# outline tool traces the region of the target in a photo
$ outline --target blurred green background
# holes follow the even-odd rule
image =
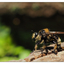
[[[40,2],[36,3],[38,2],[33,3],[35,2],[31,3],[33,2],[30,3],[26,2],[28,3],[23,2],[25,3],[20,2],[16,3],[18,2],[15,3],[11,2],[7,3],[9,2],[4,3],[6,2],[0,2],[0,61],[4,61],[17,60],[26,58],[29,54],[33,51],[35,43],[33,42],[31,38],[32,34],[31,30],[37,31],[38,32],[39,30],[44,28],[48,28],[52,31],[64,31],[64,3],[59,3],[61,2],[57,3],[58,2],[54,3],[48,2],[48,3],[46,2],[42,3],[44,2]],[[59,35],[61,38],[63,42],[64,40],[64,35]]]

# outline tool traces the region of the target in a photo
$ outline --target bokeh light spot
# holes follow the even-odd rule
[[[14,26],[15,25],[19,25],[20,23],[20,19],[18,18],[14,18],[13,21]]]

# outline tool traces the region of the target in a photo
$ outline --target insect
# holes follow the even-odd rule
[[[58,48],[61,48],[61,41],[60,37],[57,37],[59,36],[55,34],[64,34],[64,32],[53,31],[49,31],[49,29],[47,28],[43,29],[42,29],[38,32],[34,32],[32,35],[32,39],[34,39],[35,43],[35,49],[36,51],[39,44],[43,44],[43,46],[41,48],[42,54],[44,49],[45,49],[47,53],[48,53],[48,52],[47,48],[48,44],[54,43],[55,44],[54,48],[54,52],[56,55],[56,51],[60,49]]]

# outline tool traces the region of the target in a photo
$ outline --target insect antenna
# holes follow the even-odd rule
[[[32,33],[35,31],[31,30]]]

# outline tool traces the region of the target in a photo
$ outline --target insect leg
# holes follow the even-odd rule
[[[47,46],[46,45],[46,55],[48,52]]]
[[[57,48],[57,44],[55,44],[54,49],[55,51]]]
[[[57,52],[58,41],[57,43],[58,38],[59,37],[55,35],[53,36],[54,38],[53,42],[55,43],[54,49],[54,53],[57,54],[56,50]]]
[[[43,51],[45,48],[47,53],[48,52],[46,47],[47,47],[45,43],[44,43],[42,47],[41,48],[41,52],[43,55]]]
[[[35,50],[37,50],[37,48],[40,43],[40,41],[38,41],[35,45]]]
[[[38,47],[36,43],[35,45],[35,50],[37,50],[37,46]]]
[[[40,42],[36,43],[34,48],[35,50],[36,51],[39,43]],[[31,52],[32,53],[34,50]]]
[[[58,42],[57,47],[58,52],[61,48],[61,40],[59,36],[57,42]]]
[[[61,41],[60,37],[56,37],[58,38],[55,40],[57,40],[55,45],[54,50],[57,49],[58,52],[61,48]]]

